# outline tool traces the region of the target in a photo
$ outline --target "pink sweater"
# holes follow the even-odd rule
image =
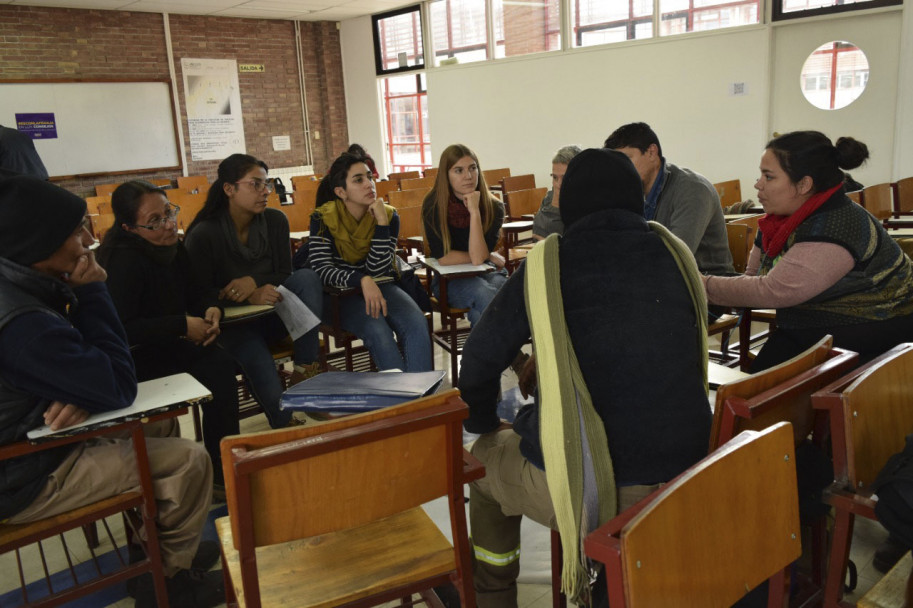
[[[839,245],[823,242],[801,242],[789,249],[766,276],[757,276],[761,253],[757,246],[752,248],[744,276],[734,277],[702,276],[709,303],[727,306],[761,308],[787,308],[807,301],[832,286],[855,266],[855,262],[848,250]]]

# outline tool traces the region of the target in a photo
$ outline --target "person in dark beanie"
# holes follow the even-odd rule
[[[94,258],[85,201],[61,188],[35,178],[18,176],[0,180],[0,446],[25,439],[27,431],[47,423],[54,430],[79,423],[91,414],[130,406],[137,394],[137,382],[125,335],[104,282],[107,275]],[[147,441],[150,470],[159,507],[156,517],[171,606],[208,607],[225,601],[221,573],[211,576],[191,570],[211,502],[212,469],[203,446],[176,437],[150,437]],[[48,451],[0,464],[0,522],[15,524],[46,518],[100,499],[138,488],[130,440],[105,437],[55,451]],[[136,606],[155,606],[151,577],[137,581]],[[167,434],[171,429],[148,429],[147,434]],[[212,567],[213,559],[199,555],[210,563],[196,565]]]
[[[560,212],[566,230],[539,243],[493,299],[465,343],[459,389],[471,412],[463,428],[480,435],[471,452],[486,466],[486,477],[470,485],[470,517],[474,558],[474,583],[479,608],[518,606],[516,581],[519,571],[520,522],[523,515],[561,532],[565,563],[582,564],[579,539],[706,455],[711,420],[702,368],[706,374],[706,307],[695,260],[685,244],[662,226],[644,219],[642,184],[634,166],[623,153],[604,149],[584,150],[570,161],[562,183]],[[539,380],[537,399],[519,411],[512,427],[499,419],[497,407],[501,373],[533,333]],[[596,475],[575,486],[573,467],[553,466],[555,454],[575,451],[562,462],[593,462]],[[556,494],[580,511],[588,529],[568,528],[553,506]],[[589,593],[584,572],[565,569],[562,580],[572,599],[583,601]],[[571,424],[553,424],[555,417],[570,416]],[[562,437],[549,433],[549,429],[567,429]],[[583,425],[587,441],[576,435]],[[609,480],[590,487],[590,479]],[[558,344],[571,345],[556,355]],[[543,332],[543,315],[550,328]]]
[[[33,141],[30,136],[13,128],[0,125],[0,169],[19,174],[32,176],[46,181],[49,176],[48,172],[36,149]]]

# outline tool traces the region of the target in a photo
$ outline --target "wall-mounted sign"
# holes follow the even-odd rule
[[[193,161],[210,160],[220,160],[234,153],[246,153],[246,147],[236,60],[197,59],[181,58],[184,83],[185,101],[190,139],[191,157]]]
[[[260,73],[265,72],[265,68],[264,64],[239,64],[239,72],[243,73],[256,72]]]
[[[56,121],[54,113],[16,113],[15,116],[17,130],[30,136],[33,140],[42,139],[57,139],[57,130]]]

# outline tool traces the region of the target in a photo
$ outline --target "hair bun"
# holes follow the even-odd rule
[[[854,169],[862,165],[869,157],[869,152],[867,146],[863,143],[851,137],[842,137],[837,140],[835,145],[838,165],[843,170]]]

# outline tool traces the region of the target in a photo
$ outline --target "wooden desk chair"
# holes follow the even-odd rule
[[[101,241],[104,237],[105,233],[114,225],[114,217],[113,213],[102,213],[94,215],[90,214],[89,216],[91,223],[92,233],[96,240]]]
[[[484,179],[489,188],[493,188],[497,189],[500,188],[501,181],[503,178],[510,177],[511,173],[510,168],[500,168],[498,169],[483,170],[482,173]]]
[[[462,448],[462,421],[467,415],[467,406],[455,390],[370,413],[339,418],[323,424],[227,438],[221,443],[229,515],[215,522],[221,540],[228,606],[370,606],[452,582],[460,591],[464,606],[475,606],[462,485],[484,475],[483,467]],[[453,545],[445,538],[419,505],[441,496],[448,496]]]
[[[718,360],[721,364],[733,366],[737,363],[743,369],[747,366],[748,362],[741,348],[737,357],[730,352],[730,341],[732,332],[740,326],[741,318],[739,314],[723,314],[707,328],[708,336],[720,335],[720,350],[710,352],[711,359]],[[729,247],[733,260],[734,269],[738,272],[744,272],[752,245],[751,238],[752,226],[733,222],[726,225]]]
[[[409,255],[423,251],[422,234],[423,228],[422,209],[421,205],[409,207],[401,207],[397,209],[400,220],[400,225],[398,241],[398,246],[402,249]]]
[[[300,190],[292,193],[291,200],[293,201],[291,205],[281,205],[279,208],[286,216],[289,222],[289,227],[291,232],[301,232],[308,231],[310,227],[310,217],[314,211],[315,207],[315,195],[305,190]]]
[[[394,190],[387,193],[387,199],[390,205],[397,208],[414,207],[421,207],[425,197],[431,188],[417,188],[419,189],[401,190]]]
[[[387,174],[388,180],[393,181],[399,182],[405,179],[412,179],[421,177],[420,171],[405,171],[403,172],[395,172]]]
[[[716,190],[720,200],[721,206],[725,208],[734,204],[742,201],[741,188],[739,179],[735,179],[713,184]]]
[[[504,196],[508,221],[516,221],[524,219],[532,219],[528,216],[534,216],[538,211],[548,191],[546,187],[521,190],[517,190],[506,192]]]
[[[899,217],[903,214],[913,214],[913,177],[907,177],[892,184],[894,192],[894,207],[895,217]]]
[[[422,264],[426,272],[426,279],[425,284],[432,306],[432,313],[437,312],[440,318],[440,329],[431,332],[432,343],[441,347],[450,355],[451,369],[451,380],[452,386],[458,386],[459,370],[459,356],[470,331],[470,326],[459,323],[466,318],[469,308],[457,308],[450,305],[448,297],[448,284],[451,279],[466,278],[483,274],[479,272],[473,272],[443,275],[422,260]],[[423,248],[426,256],[431,255],[426,236],[423,231]],[[435,296],[433,292],[433,282],[438,280],[439,296]]]
[[[400,180],[400,190],[408,190],[419,189],[430,190],[434,185],[436,177],[419,177]]]
[[[192,194],[180,190],[174,190],[168,198],[170,202],[181,208],[178,217],[178,225],[182,230],[186,231],[196,216],[202,209],[205,204],[207,193],[201,193]]]
[[[847,192],[847,196],[854,202],[858,204],[862,205],[862,189],[857,191]]]
[[[901,344],[831,384],[812,396],[813,407],[827,413],[829,419],[835,480],[824,496],[836,511],[824,597],[824,608],[852,605],[841,600],[854,522],[857,515],[876,520],[873,496],[870,487],[890,456],[904,448],[906,435],[913,430],[913,343]]]
[[[311,174],[312,175],[291,176],[291,182],[293,187],[293,191],[297,191],[301,189],[308,189],[312,188],[316,189],[315,183],[319,184],[319,181],[315,175]]]
[[[527,255],[531,247],[534,243],[531,234],[533,222],[529,220],[521,220],[519,221],[510,221],[502,224],[501,232],[500,249],[505,261],[505,267],[510,275],[513,273]],[[527,233],[531,236],[525,239],[521,239],[519,235]],[[530,244],[530,248],[525,246]]]
[[[384,180],[375,182],[376,192],[376,198],[383,198],[389,201],[388,195],[390,191],[399,190],[399,182],[397,181]]]
[[[584,543],[586,555],[605,564],[609,599],[612,608],[641,607],[731,606],[750,590],[769,579],[768,606],[785,606],[788,598],[787,568],[801,553],[793,436],[789,423],[780,423],[762,431],[745,431],[651,495],[588,535]]]
[[[36,444],[24,441],[0,447],[0,461],[54,449],[105,435],[128,433],[131,435],[140,483],[139,489],[100,500],[52,517],[25,524],[0,524],[0,555],[15,550],[23,603],[28,606],[56,606],[148,572],[153,578],[159,607],[168,608],[168,602],[155,522],[156,505],[150,473],[142,421],[135,420],[110,427]],[[94,532],[99,521],[102,525],[114,550],[117,561],[112,568],[102,572],[96,553],[97,542],[88,546],[94,568],[77,577],[73,562],[88,561],[79,559],[68,545],[64,533],[87,525]],[[42,598],[30,597],[26,589],[21,553],[23,548],[36,543],[44,574],[46,592]],[[105,518],[123,512],[125,526],[131,526],[135,542],[143,542],[145,558],[133,564],[127,563],[127,546],[118,547]],[[53,584],[42,542],[58,535],[69,569],[70,579]],[[185,408],[169,414],[176,415],[186,412]],[[138,533],[141,527],[144,531],[143,536]]]
[[[424,168],[423,175],[425,177],[436,178],[439,169],[436,167],[430,167],[425,169]]]
[[[531,189],[536,189],[535,176],[532,174],[523,174],[525,175],[512,176],[508,176],[501,179],[501,191],[506,196],[513,191]]]
[[[195,175],[191,176],[177,176],[177,187],[191,193],[208,193],[210,185],[208,178],[204,175]]]
[[[111,208],[111,195],[94,196],[90,196],[85,198],[87,206],[87,213],[92,214],[113,214],[113,210]]]
[[[169,178],[153,178],[148,181],[155,186],[163,188],[170,188],[172,185],[172,180]]]
[[[97,196],[105,196],[110,197],[113,192],[120,184],[118,183],[116,184],[97,184],[95,187],[95,191]]]
[[[913,606],[913,559],[908,551],[884,577],[856,602],[856,608],[905,608]]]
[[[893,214],[893,189],[890,183],[883,183],[864,188],[861,192],[861,205],[878,220],[884,222],[892,218]]]
[[[322,322],[319,330],[326,336],[322,343],[324,351],[322,357],[326,359],[328,368],[332,360],[343,358],[345,371],[376,371],[377,368],[367,349],[364,345],[356,347],[354,343],[359,337],[341,328],[340,303],[343,298],[361,294],[361,288],[340,288],[324,286],[324,292],[329,298],[329,323]],[[330,351],[328,337],[332,337],[336,351]]]
[[[732,222],[726,224],[727,233],[730,252],[733,260],[733,266],[736,272],[743,274],[746,268],[749,256],[753,243],[750,237],[754,231],[750,225],[742,224]]]

